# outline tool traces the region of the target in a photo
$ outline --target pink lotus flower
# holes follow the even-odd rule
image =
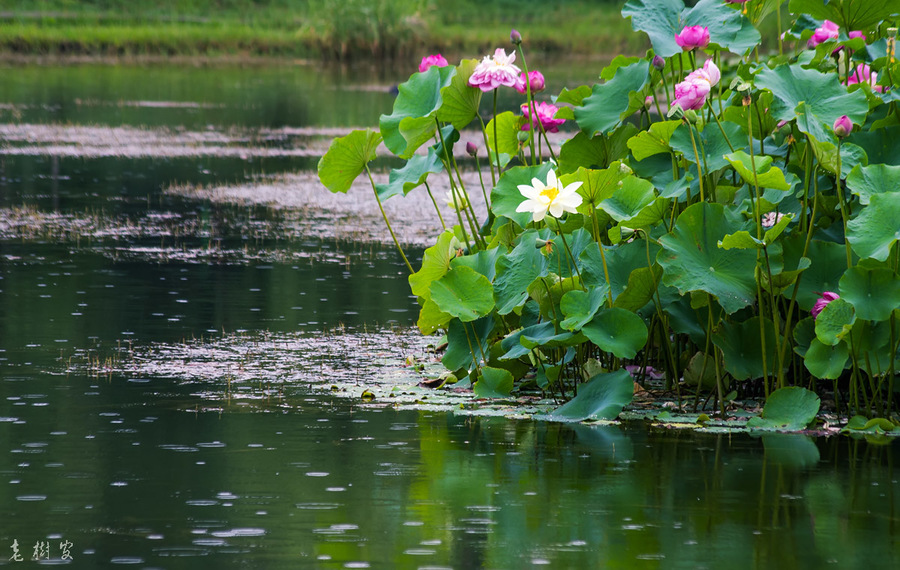
[[[833,292],[828,291],[820,294],[820,298],[816,301],[810,312],[811,316],[815,319],[828,304],[833,301],[840,298],[838,294]]]
[[[541,72],[537,71],[532,71],[528,73],[528,83],[526,83],[525,72],[521,73],[515,88],[520,94],[526,94],[528,85],[530,84],[532,94],[533,93],[537,93],[543,91],[545,88],[545,79]]]
[[[554,105],[544,102],[539,102],[535,104],[536,110],[535,114],[529,113],[528,102],[521,105],[522,114],[530,119],[520,129],[524,131],[530,130],[535,115],[543,127],[544,131],[554,133],[558,132],[558,127],[564,123],[566,119],[555,119],[554,116],[559,109]]]
[[[419,72],[423,72],[433,66],[444,67],[449,65],[446,59],[440,54],[432,54],[424,57],[421,61],[418,68]]]
[[[846,137],[853,130],[853,125],[851,121],[848,116],[844,115],[837,119],[834,123],[833,127],[833,131],[835,135],[841,138]]]
[[[865,36],[862,31],[850,31],[848,35],[849,39],[861,38],[864,40],[868,39]]]
[[[710,37],[708,27],[698,26],[685,26],[681,33],[675,35],[675,41],[681,47],[683,51],[689,51],[698,48],[706,48],[710,41]]]
[[[493,56],[485,56],[468,80],[468,86],[480,88],[484,93],[502,86],[515,87],[519,80],[520,69],[514,63],[516,56],[514,51],[507,55],[502,48],[497,48]]]
[[[861,62],[850,75],[845,82],[848,86],[853,84],[866,83],[875,91],[880,92],[884,92],[884,87],[877,84],[878,76],[876,72],[872,71],[870,65]]]
[[[785,214],[772,211],[764,215],[761,221],[762,227],[766,228],[770,228],[776,225],[785,215]]]
[[[718,83],[721,78],[721,73],[712,60],[707,60],[702,68],[691,72],[682,82],[677,84],[675,88],[675,99],[672,104],[678,104],[685,110],[698,110],[702,108],[712,87]]]
[[[839,35],[839,28],[837,24],[828,20],[825,20],[822,26],[816,29],[812,37],[808,41],[808,47],[813,48],[826,41],[837,39]]]

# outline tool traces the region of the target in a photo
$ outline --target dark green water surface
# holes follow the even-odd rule
[[[227,378],[211,378],[179,377],[108,373],[71,365],[72,360],[112,358],[128,346],[145,349],[240,334],[293,333],[326,343],[335,327],[390,347],[394,331],[410,329],[418,316],[401,261],[392,250],[279,233],[286,214],[260,207],[219,205],[162,193],[169,184],[238,184],[255,175],[309,170],[316,161],[300,158],[243,160],[226,158],[128,159],[5,155],[0,148],[0,208],[94,220],[158,220],[143,232],[50,232],[0,240],[0,567],[34,567],[35,545],[42,563],[71,563],[74,567],[211,568],[785,568],[900,568],[900,460],[896,444],[839,437],[703,435],[650,429],[642,425],[585,426],[361,406],[288,381],[275,390],[262,382],[233,387]],[[347,71],[291,67],[125,68],[108,66],[30,67],[5,68],[0,75],[0,101],[24,107],[2,122],[167,126],[172,128],[372,125],[390,106],[390,95],[353,84],[388,88],[395,78],[374,75],[355,81]],[[182,101],[207,107],[129,107],[121,101]],[[210,256],[213,245],[229,255]]]

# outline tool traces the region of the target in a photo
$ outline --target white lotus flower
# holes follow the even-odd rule
[[[516,212],[531,212],[533,216],[533,222],[540,222],[548,213],[555,218],[561,217],[565,212],[576,213],[583,200],[577,190],[582,184],[581,180],[563,187],[554,170],[549,171],[546,184],[536,178],[532,179],[532,185],[518,185],[518,189],[526,199],[516,208]]]

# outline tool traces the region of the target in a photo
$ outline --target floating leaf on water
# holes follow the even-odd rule
[[[625,369],[610,373],[599,374],[583,384],[579,386],[577,396],[550,414],[546,418],[554,421],[577,422],[589,419],[615,419],[626,405],[632,401],[634,384],[631,376]]]
[[[815,418],[820,406],[820,398],[813,392],[803,387],[793,386],[778,389],[771,393],[766,401],[760,416],[749,420],[747,426],[754,429],[771,430],[801,430],[806,428]]]

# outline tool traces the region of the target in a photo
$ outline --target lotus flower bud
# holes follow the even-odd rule
[[[478,146],[472,142],[470,141],[466,143],[466,150],[467,154],[473,157],[477,156],[478,150]]]
[[[675,43],[681,47],[683,51],[689,51],[698,48],[706,48],[710,41],[710,36],[708,27],[700,26],[685,26],[681,33],[675,35]]]
[[[852,130],[853,125],[850,119],[845,114],[835,121],[833,126],[833,130],[836,136],[843,138],[849,135]]]
[[[838,294],[830,291],[825,292],[820,294],[820,298],[815,303],[810,312],[814,320],[829,303],[840,298]]]
[[[522,42],[522,37],[520,33],[516,29],[512,29],[510,35],[510,39],[513,44],[517,46],[521,44]]]
[[[654,68],[660,71],[664,69],[665,65],[665,61],[660,55],[655,55],[652,60],[652,64]]]

